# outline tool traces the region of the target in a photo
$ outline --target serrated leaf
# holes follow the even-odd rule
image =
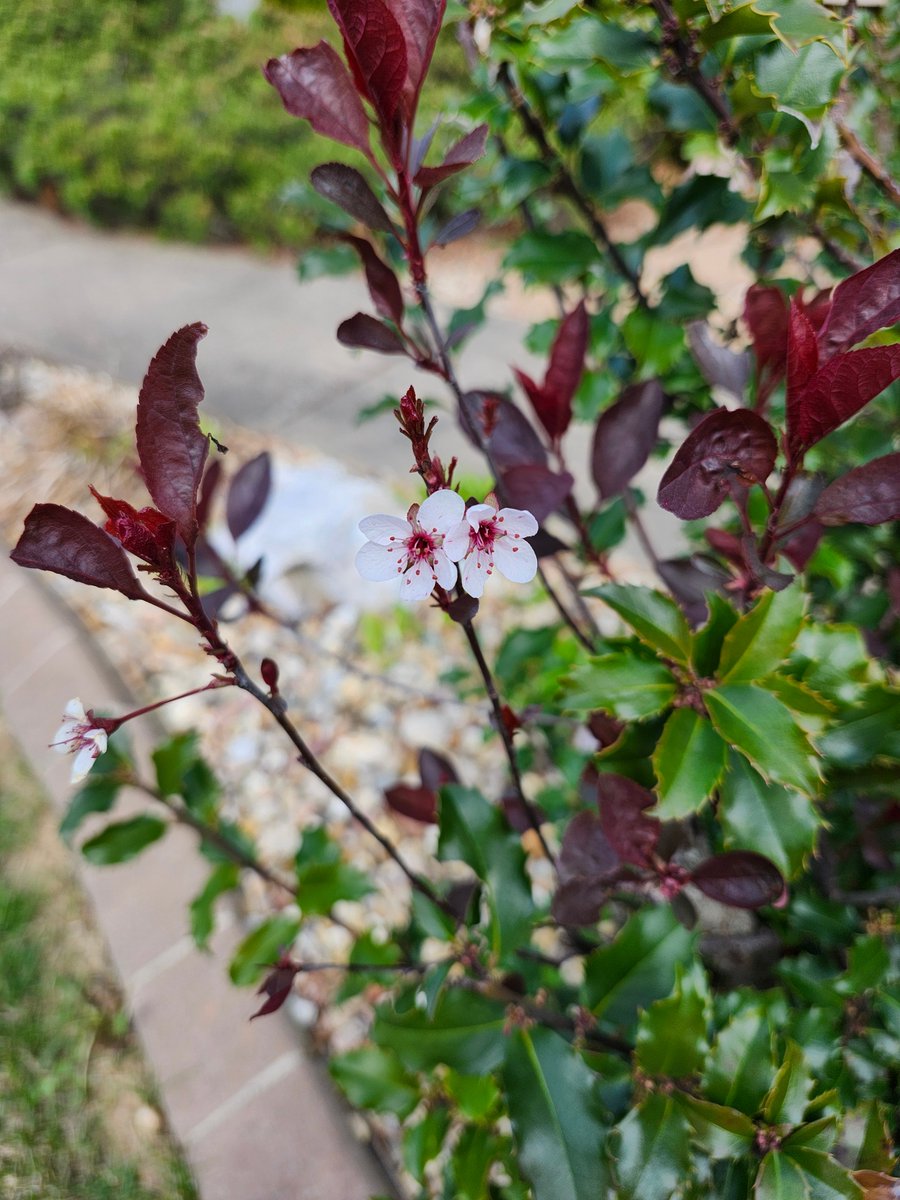
[[[672,1096],[651,1094],[627,1115],[613,1131],[617,1146],[614,1152],[619,1187],[615,1194],[625,1200],[666,1200],[676,1192],[688,1175],[691,1152],[686,1118]]]
[[[719,1034],[710,1052],[704,1076],[705,1094],[709,1100],[752,1116],[756,1114],[771,1087],[775,1072],[772,1056],[772,1035],[768,1014],[760,1007],[745,1010],[734,1016]]]
[[[416,1181],[422,1182],[426,1164],[436,1158],[442,1148],[451,1117],[449,1109],[444,1107],[430,1109],[417,1124],[406,1128],[403,1137],[403,1163]]]
[[[817,791],[818,774],[813,762],[813,750],[804,733],[797,725],[789,709],[773,695],[751,684],[727,684],[705,692],[705,702],[713,724],[721,737],[740,751],[767,778],[812,794]]]
[[[654,814],[663,820],[679,819],[700,808],[717,785],[725,769],[726,747],[708,719],[691,708],[678,708],[670,714],[653,755],[653,767],[656,777],[659,802]]]
[[[721,785],[719,813],[727,846],[756,851],[771,860],[788,879],[797,874],[813,850],[822,819],[816,807],[808,797],[778,784],[766,782],[741,756],[733,752],[729,755],[729,768]]]
[[[431,1072],[441,1062],[464,1074],[488,1073],[503,1060],[506,1038],[504,1034],[505,1007],[479,995],[456,988],[450,988],[440,993],[432,1016],[419,1007],[412,1007],[401,1013],[388,1004],[377,1007],[372,1037],[376,1044],[393,1051],[409,1070]]]
[[[328,1071],[354,1107],[394,1113],[402,1118],[408,1116],[420,1101],[416,1080],[405,1072],[395,1056],[377,1046],[365,1046],[331,1057]]]
[[[651,1075],[675,1079],[690,1076],[700,1069],[708,1049],[707,1032],[710,1004],[708,984],[700,964],[696,963],[686,973],[676,967],[676,984],[671,996],[654,1002],[639,1018],[635,1058],[642,1070]]]
[[[778,108],[796,110],[813,119],[821,116],[835,98],[841,79],[845,72],[845,66],[829,47],[817,42],[795,50],[783,44],[774,46],[756,58],[755,87],[760,95],[774,97]]]
[[[777,669],[788,657],[802,625],[805,606],[805,594],[797,584],[778,592],[766,591],[753,607],[738,620],[724,639],[717,675],[725,683],[755,682]]]
[[[690,660],[691,634],[681,609],[668,597],[657,591],[644,587],[613,584],[607,584],[585,591],[586,595],[597,596],[613,609],[634,631],[640,639],[665,656],[683,664]]]
[[[484,1121],[495,1108],[500,1099],[500,1090],[492,1077],[488,1075],[466,1075],[450,1070],[445,1078],[444,1085],[448,1094],[455,1102],[461,1114],[465,1119],[477,1122]]]
[[[824,1151],[803,1147],[785,1147],[784,1152],[808,1179],[810,1186],[810,1193],[817,1200],[863,1200],[863,1189],[853,1177],[849,1170]]]
[[[661,664],[636,658],[624,653],[619,653],[593,658],[586,665],[576,668],[568,678],[565,696],[565,707],[570,710],[591,712],[602,710],[626,720],[640,720],[663,711],[671,704],[676,692],[675,680],[669,670]]]
[[[660,906],[642,910],[630,917],[611,943],[592,953],[585,961],[585,987],[589,1002],[597,1016],[604,1015],[614,1023],[631,1025],[638,1009],[668,994],[674,982],[676,964],[689,964],[694,945],[694,936],[680,924],[669,908]]]
[[[717,1104],[685,1092],[677,1092],[676,1098],[692,1125],[695,1136],[704,1150],[714,1159],[740,1158],[748,1153],[756,1133],[756,1126],[749,1116],[733,1108]]]
[[[713,592],[708,598],[709,616],[706,622],[694,635],[692,654],[692,663],[697,674],[702,678],[709,678],[715,674],[718,667],[725,638],[739,618],[739,614],[725,598]]]
[[[165,821],[146,815],[140,815],[128,820],[107,825],[102,831],[81,845],[81,854],[94,865],[111,865],[129,861],[164,835],[168,827]]]
[[[788,1156],[778,1151],[770,1151],[763,1159],[756,1177],[753,1192],[754,1200],[809,1200],[809,1194],[806,1182],[800,1169]]]
[[[224,893],[238,886],[239,878],[239,869],[235,863],[223,862],[214,867],[203,889],[190,903],[190,919],[191,933],[198,948],[205,950],[214,927],[214,908],[216,900]]]
[[[571,1045],[550,1029],[538,1028],[516,1032],[509,1040],[502,1075],[522,1171],[533,1187],[534,1200],[601,1200],[606,1194],[607,1184],[603,1150],[606,1130],[600,1120],[594,1088],[594,1076]]]
[[[812,1077],[801,1048],[796,1042],[788,1040],[783,1061],[777,1072],[771,1088],[763,1103],[763,1114],[769,1125],[782,1124],[799,1125],[808,1104],[812,1086]]]

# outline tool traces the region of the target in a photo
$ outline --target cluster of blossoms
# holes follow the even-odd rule
[[[365,518],[358,527],[368,540],[357,554],[356,567],[365,580],[384,581],[400,576],[402,599],[410,602],[428,597],[437,585],[448,591],[457,584],[457,568],[463,590],[474,598],[481,598],[487,579],[496,569],[510,581],[524,583],[533,579],[537,570],[537,557],[525,539],[538,531],[538,521],[526,510],[500,508],[493,495],[467,509],[461,496],[448,487],[434,492],[420,505],[411,506],[406,519],[380,514]]]

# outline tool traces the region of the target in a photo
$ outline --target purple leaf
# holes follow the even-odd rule
[[[434,791],[439,790],[442,786],[459,782],[458,776],[451,762],[444,756],[428,748],[421,748],[419,755],[418,762],[420,774],[423,786]]]
[[[251,1016],[250,1020],[273,1013],[282,1007],[292,990],[293,981],[299,969],[288,957],[282,957],[279,961],[270,971],[257,991],[256,995],[265,995],[267,998],[261,1007]]]
[[[548,532],[543,528],[539,528],[538,532],[528,539],[538,559],[546,558],[571,549],[567,544]]]
[[[754,284],[747,292],[744,305],[744,319],[750,331],[760,378],[765,373],[776,380],[785,372],[787,356],[788,320],[788,301],[779,288]]]
[[[693,356],[702,374],[710,386],[726,389],[738,402],[742,402],[750,373],[750,359],[747,351],[734,352],[713,338],[709,325],[703,321],[695,321],[688,326],[688,342]]]
[[[446,0],[394,0],[392,11],[402,30],[407,53],[407,76],[404,87],[404,96],[409,114],[414,113],[419,93],[430,64],[446,7]]]
[[[555,919],[562,924],[575,925],[593,924],[598,918],[601,906],[619,874],[621,863],[603,831],[599,818],[593,812],[580,812],[571,820],[564,835],[558,861],[560,885],[553,899],[552,912]]]
[[[481,124],[454,144],[449,150],[440,165],[433,167],[424,166],[415,174],[414,183],[424,189],[432,187],[477,161],[484,154],[488,130],[487,124]]]
[[[401,26],[383,0],[328,0],[328,7],[343,36],[346,55],[358,87],[371,101],[385,123],[390,126],[406,84],[408,64],[406,44]]]
[[[478,225],[481,219],[481,211],[476,208],[471,208],[452,218],[442,227],[434,239],[433,245],[444,246],[461,239],[471,233]]]
[[[212,504],[221,480],[223,470],[221,458],[217,457],[207,464],[198,494],[197,509],[198,529],[204,530],[209,520]]]
[[[405,348],[398,334],[376,318],[364,313],[358,313],[342,322],[337,331],[337,340],[347,347],[367,349],[386,354],[406,354]]]
[[[706,596],[709,592],[720,591],[729,578],[728,574],[709,558],[696,554],[689,557],[661,561],[658,565],[658,572],[679,604],[693,628],[697,628],[707,620],[709,611]]]
[[[614,744],[618,741],[625,729],[625,723],[601,711],[597,711],[590,716],[587,722],[587,727],[592,735],[597,741],[601,749],[605,749]],[[593,786],[596,791],[596,779]]]
[[[822,367],[799,395],[787,406],[791,441],[794,448],[809,448],[852,417],[900,376],[900,344],[861,349],[833,357]]]
[[[391,233],[393,228],[390,218],[366,180],[358,170],[341,163],[325,163],[315,168],[310,176],[314,189],[321,195],[334,203],[370,229]]]
[[[658,501],[663,508],[686,520],[708,516],[717,509],[733,484],[747,485],[765,480],[772,471],[777,453],[777,442],[772,429],[763,418],[747,410],[731,411],[720,409],[709,414],[699,423],[679,449],[659,484]]]
[[[373,161],[369,140],[369,126],[365,111],[356,92],[352,78],[337,53],[322,40],[316,47],[294,50],[291,54],[269,60],[264,70],[265,77],[278,92],[287,111],[293,115],[308,120],[314,129],[325,136],[356,149]]]
[[[463,395],[461,416],[464,429],[477,446],[480,440],[472,430],[477,432],[486,443],[493,462],[498,470],[529,464],[547,464],[547,452],[537,433],[521,410],[505,396],[495,392],[473,391]]]
[[[437,822],[437,794],[429,787],[400,784],[396,784],[384,790],[385,800],[390,808],[407,818],[424,823],[433,824]]]
[[[878,330],[900,323],[900,250],[895,250],[870,267],[851,276],[835,287],[825,321],[819,333],[819,344],[823,361],[847,350]]]
[[[800,413],[799,405],[802,394],[815,375],[819,367],[817,338],[814,328],[804,311],[797,303],[793,302],[790,306],[787,365],[787,421],[789,432],[798,421]]]
[[[236,541],[253,525],[260,515],[267,501],[271,488],[271,460],[268,452],[263,452],[242,465],[231,482],[226,503],[226,520],[232,536]]]
[[[657,440],[658,429],[664,406],[664,394],[658,380],[654,379],[627,387],[618,400],[600,416],[596,425],[592,454],[592,473],[600,495],[607,498],[620,494],[646,462]]]
[[[856,468],[836,480],[820,494],[814,510],[816,518],[823,524],[832,526],[853,523],[872,525],[900,519],[900,453],[892,453]]]
[[[145,483],[156,507],[174,521],[186,545],[191,546],[197,535],[197,497],[209,447],[208,438],[200,431],[198,407],[205,393],[196,370],[196,343],[206,335],[207,327],[200,322],[184,327],[172,335],[152,360],[140,391],[137,409],[136,444]]]
[[[784,892],[784,880],[777,868],[768,858],[750,851],[733,851],[717,855],[704,861],[691,872],[690,881],[708,897],[730,907],[753,909],[775,903]]]
[[[514,368],[515,374],[552,442],[556,445],[569,426],[572,414],[572,400],[583,373],[588,336],[588,316],[583,300],[575,309],[563,318],[551,349],[547,370],[542,384],[538,385],[525,373]]]
[[[574,483],[574,477],[568,472],[557,473],[545,466],[532,464],[515,466],[502,472],[500,483],[503,501],[515,508],[524,508],[531,512],[540,523],[559,508],[570,494]]]
[[[84,584],[118,591],[132,600],[147,599],[148,595],[139,582],[121,545],[82,514],[55,504],[37,504],[26,517],[23,533],[10,556],[19,566],[57,573]]]
[[[640,867],[651,868],[661,828],[659,820],[646,815],[645,811],[656,803],[654,795],[648,790],[629,778],[611,773],[601,773],[598,781],[597,796],[602,829],[612,848],[622,860]]]
[[[501,806],[508,823],[515,832],[521,834],[546,821],[546,814],[540,806],[523,800],[517,792],[510,790],[501,797]]]
[[[352,246],[362,261],[371,298],[381,316],[401,325],[404,311],[403,298],[399,282],[394,272],[377,254],[369,242],[345,233],[341,238]]]

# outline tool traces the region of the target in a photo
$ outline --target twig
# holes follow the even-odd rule
[[[849,126],[841,115],[835,114],[833,120],[843,145],[851,156],[869,177],[887,196],[896,205],[900,205],[900,185],[895,181],[887,168],[861,141],[853,129]]]

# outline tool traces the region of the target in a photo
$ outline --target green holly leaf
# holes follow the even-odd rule
[[[266,919],[243,939],[235,952],[229,967],[230,978],[236,986],[246,986],[257,982],[260,978],[277,960],[282,951],[290,948],[300,928],[301,919],[281,914]]]
[[[568,283],[587,274],[598,264],[598,253],[596,245],[586,234],[573,230],[557,233],[541,230],[523,232],[515,241],[503,260],[503,268],[507,270],[517,270],[527,284],[552,284]]]
[[[889,688],[873,687],[867,689],[859,701],[841,712],[837,723],[820,738],[820,748],[827,758],[844,768],[863,766],[877,757],[900,759],[900,692]]]
[[[500,1090],[491,1075],[468,1075],[449,1070],[445,1078],[444,1085],[448,1095],[455,1103],[461,1115],[467,1120],[475,1122],[484,1122],[496,1107],[500,1099]]]
[[[687,973],[676,967],[676,984],[671,996],[654,1002],[640,1016],[637,1036],[636,1059],[641,1069],[651,1075],[676,1079],[690,1076],[700,1069],[708,1049],[707,1030],[710,1012],[710,998],[707,980],[701,966],[695,962]]]
[[[795,584],[779,592],[768,591],[733,626],[724,639],[717,674],[723,683],[753,683],[775,671],[788,657],[802,625],[805,605],[805,593]]]
[[[357,869],[342,861],[340,848],[329,836],[323,825],[304,831],[301,845],[295,857],[295,876],[297,884],[297,900],[305,915],[317,914],[327,915],[338,900],[358,900],[374,890],[366,875]]]
[[[858,937],[848,951],[848,965],[844,976],[836,982],[836,987],[843,995],[858,996],[883,986],[891,969],[890,955],[887,946],[882,938],[874,935]]]
[[[705,693],[705,702],[713,724],[720,736],[739,750],[765,777],[812,794],[816,792],[819,778],[813,758],[813,750],[806,736],[796,723],[789,709],[773,695],[752,684],[729,684],[717,687]]]
[[[799,724],[809,733],[819,733],[834,715],[835,705],[830,701],[819,695],[806,685],[789,676],[773,674],[762,680],[761,685],[788,706],[796,716]]]
[[[861,1109],[862,1128],[858,1143],[855,1147],[855,1169],[866,1169],[878,1171],[891,1171],[895,1163],[895,1157],[889,1122],[889,1112],[887,1106],[881,1101],[873,1099],[866,1102]]]
[[[696,1139],[705,1151],[714,1159],[740,1158],[748,1153],[756,1134],[756,1126],[749,1116],[733,1108],[717,1104],[685,1092],[675,1092],[675,1097],[691,1124]]]
[[[631,916],[611,943],[593,952],[585,961],[585,987],[589,1002],[597,1016],[605,1015],[614,1023],[631,1025],[638,1009],[668,994],[674,984],[676,965],[689,966],[694,949],[695,937],[679,923],[669,907],[655,906],[640,911]]]
[[[216,900],[224,893],[237,887],[239,882],[239,868],[235,863],[223,862],[214,866],[203,889],[190,903],[190,919],[191,933],[198,948],[205,949],[214,927],[214,908]]]
[[[602,1200],[608,1188],[603,1152],[606,1130],[599,1118],[599,1104],[595,1089],[595,1077],[571,1045],[550,1029],[540,1027],[518,1031],[509,1039],[503,1069],[503,1082],[522,1172],[532,1185],[534,1200]]]
[[[765,1155],[759,1168],[754,1185],[753,1194],[754,1200],[810,1200],[806,1181],[800,1168],[786,1155],[778,1151],[771,1151]]]
[[[666,1200],[681,1188],[690,1174],[691,1152],[687,1122],[673,1096],[650,1094],[638,1107],[633,1108],[613,1132],[615,1143],[614,1155],[619,1186],[616,1195],[624,1200]]]
[[[808,1194],[818,1200],[863,1200],[864,1190],[853,1178],[849,1170],[823,1151],[802,1147],[789,1147],[785,1142],[784,1155],[804,1174],[808,1189]]]
[[[641,640],[667,658],[686,665],[689,660],[692,640],[689,627],[681,610],[673,600],[659,592],[645,587],[610,584],[585,591],[586,595],[599,597],[629,625]]]
[[[807,796],[778,784],[767,782],[741,755],[730,752],[728,769],[721,784],[718,814],[727,847],[754,851],[770,859],[787,879],[795,876],[813,851],[822,819],[818,809]]]
[[[114,737],[109,740],[106,752],[99,757],[86,780],[73,795],[59,827],[60,836],[68,843],[88,814],[109,812],[114,805],[126,778],[131,774],[132,762],[117,744],[119,738]]]
[[[828,700],[854,702],[861,693],[870,673],[870,659],[860,631],[856,627],[836,625],[831,626],[811,625],[802,630],[797,640],[796,650],[792,658],[792,666],[797,665],[800,680],[808,687]]]
[[[812,1085],[811,1073],[800,1046],[788,1040],[783,1061],[777,1072],[771,1088],[763,1103],[763,1114],[766,1121],[771,1125],[782,1124],[799,1125],[808,1104]]]
[[[427,1112],[421,1121],[406,1129],[403,1138],[403,1161],[406,1168],[417,1182],[424,1183],[424,1174],[426,1164],[436,1158],[442,1149],[450,1121],[450,1111],[444,1107],[436,1107]]]
[[[827,46],[816,42],[795,51],[783,44],[776,45],[756,58],[755,85],[760,95],[774,97],[778,107],[784,110],[793,109],[813,119],[820,117],[834,100],[846,69],[840,58]]]
[[[502,1061],[505,1044],[505,1008],[479,995],[456,988],[448,988],[440,994],[431,1017],[425,1010],[413,1006],[400,1011],[388,1004],[377,1007],[372,1037],[376,1044],[394,1052],[406,1069],[428,1072],[443,1063],[464,1074],[488,1073]]]
[[[670,671],[661,663],[649,661],[621,652],[591,658],[588,663],[575,669],[568,678],[564,701],[568,710],[590,712],[602,710],[626,720],[640,720],[666,710],[676,694],[676,682]]]
[[[709,616],[705,624],[693,635],[692,662],[697,675],[703,678],[712,677],[716,672],[719,664],[725,637],[739,619],[739,614],[729,602],[717,593],[711,593],[707,598]]]
[[[761,1006],[745,1009],[734,1016],[719,1034],[708,1057],[704,1077],[704,1091],[707,1098],[717,1104],[736,1109],[750,1116],[755,1115],[772,1085],[775,1069],[772,1054],[772,1033],[767,1012]]]
[[[165,834],[168,824],[160,819],[146,815],[139,815],[128,820],[109,824],[99,833],[82,844],[80,853],[94,865],[110,865],[130,861]]]
[[[354,1107],[395,1113],[402,1118],[408,1116],[419,1102],[419,1090],[415,1079],[407,1073],[394,1055],[378,1046],[365,1046],[334,1056],[329,1063],[329,1072]]]
[[[724,771],[726,758],[726,746],[707,718],[690,708],[678,708],[670,714],[653,755],[653,766],[656,777],[659,802],[654,814],[664,820],[680,818],[700,808],[716,786]]]
[[[646,379],[656,376],[664,377],[673,371],[686,353],[686,346],[683,326],[665,319],[655,310],[636,307],[625,318],[621,327],[622,336],[627,348],[638,364],[640,378]]]
[[[441,861],[461,861],[467,863],[487,886],[491,913],[491,943],[497,957],[510,956],[529,939],[535,909],[530,886],[525,870],[525,857],[519,837],[512,831],[500,810],[487,802],[480,792],[457,785],[441,788],[439,817],[440,829],[438,856]]]

